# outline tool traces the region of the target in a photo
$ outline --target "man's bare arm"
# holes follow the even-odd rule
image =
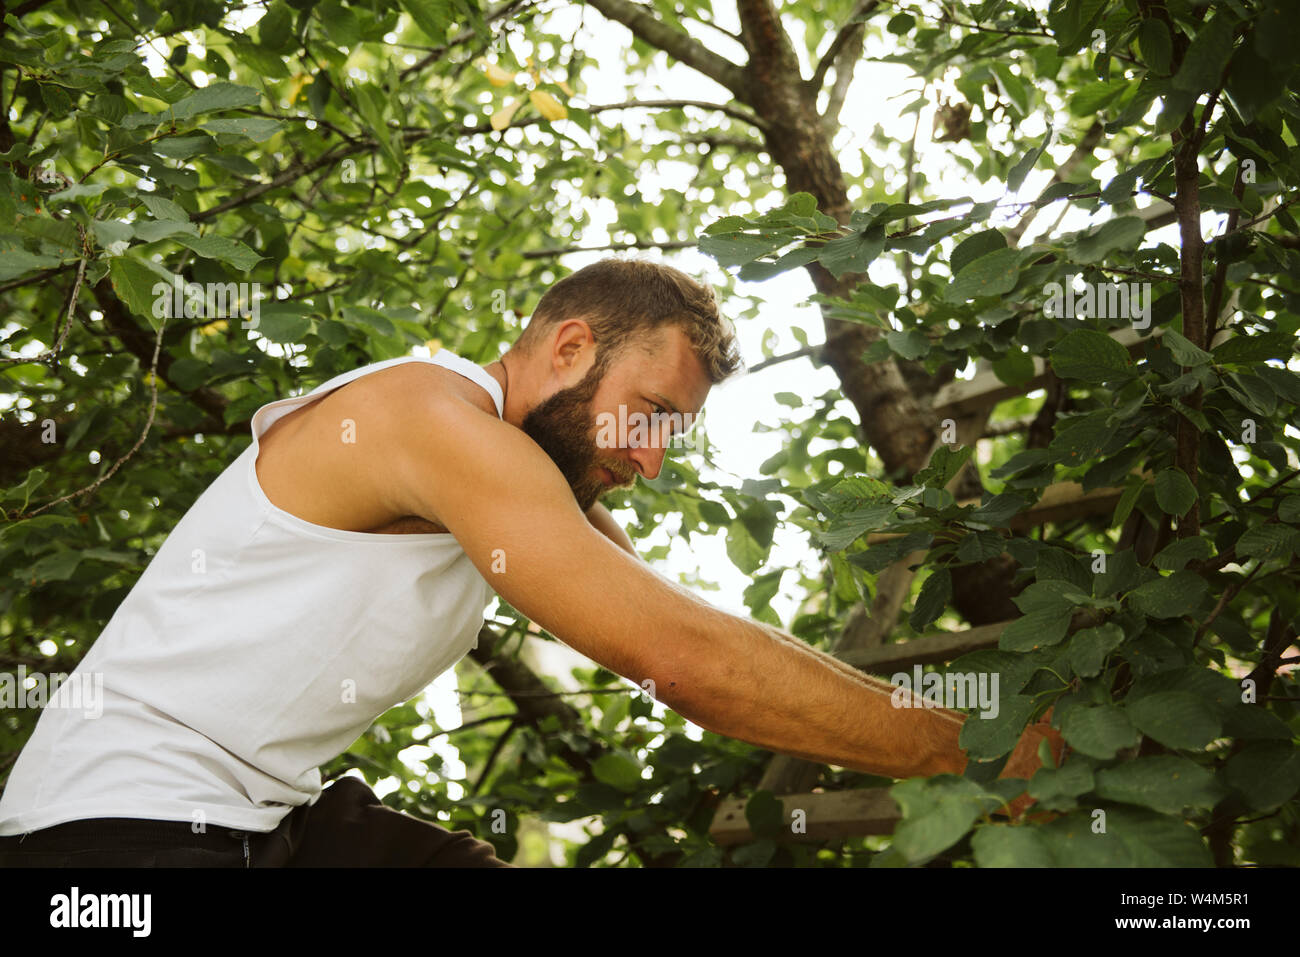
[[[795,640],[777,640],[761,624],[726,613],[660,575],[597,532],[577,506],[571,490],[552,461],[521,431],[461,399],[430,391],[428,398],[385,425],[392,433],[384,439],[392,499],[407,513],[435,517],[452,532],[482,575],[507,601],[579,652],[637,683],[653,680],[657,698],[693,722],[712,731],[792,756],[895,777],[962,771],[966,759],[956,744],[961,725],[931,709],[897,709],[892,706],[889,686],[881,687]]]
[[[600,502],[596,502],[586,513],[590,524],[617,545],[635,557],[640,557],[631,539],[604,506]]]

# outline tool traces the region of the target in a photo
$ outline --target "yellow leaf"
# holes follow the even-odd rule
[[[226,330],[228,326],[228,320],[222,319],[207,324],[199,328],[200,333],[206,336],[217,334]]]
[[[144,384],[148,387],[153,388],[155,384],[155,377],[152,372],[146,372],[143,377]]]
[[[295,75],[290,80],[290,84],[288,100],[290,104],[296,103],[300,96],[301,92],[309,77],[306,73]]]
[[[567,109],[546,91],[532,90],[529,95],[531,102],[546,119],[553,121],[567,117]]]
[[[565,81],[561,80],[557,81],[557,85],[567,96],[571,97],[575,95],[572,90]]]
[[[426,340],[425,345],[430,351],[432,353],[436,353],[442,348],[440,339],[434,338],[432,339]]]
[[[500,131],[506,128],[510,123],[514,115],[518,108],[523,102],[522,97],[517,97],[510,103],[493,114],[490,119],[490,124],[494,130]]]
[[[493,86],[502,87],[511,83],[514,79],[514,74],[510,73],[495,64],[484,62],[483,69],[489,81]]]

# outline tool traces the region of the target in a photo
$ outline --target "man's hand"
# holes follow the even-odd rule
[[[1013,778],[1030,779],[1042,764],[1039,755],[1040,742],[1047,741],[1050,748],[1054,766],[1059,766],[1068,748],[1059,732],[1049,726],[1052,712],[1050,708],[1039,721],[1027,727],[1012,752],[998,778]],[[994,813],[1004,814],[1014,819],[1021,816],[1034,800],[1026,793]],[[1035,819],[1039,818],[1050,819],[1051,815],[1035,815]]]

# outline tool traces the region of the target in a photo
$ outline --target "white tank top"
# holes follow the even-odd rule
[[[199,497],[175,526],[68,681],[102,682],[101,715],[83,707],[47,706],[14,766],[0,802],[0,836],[19,834],[82,818],[121,817],[200,822],[253,831],[271,831],[292,807],[317,802],[322,786],[318,766],[345,751],[385,710],[412,698],[474,647],[492,591],[451,533],[385,534],[337,530],[309,523],[271,504],[259,484],[254,467],[260,435],[284,414],[359,377],[404,361],[430,361],[470,378],[489,392],[502,416],[504,395],[498,382],[480,366],[443,349],[430,359],[410,356],[381,361],[335,376],[306,394],[263,404],[251,418],[252,443]]]

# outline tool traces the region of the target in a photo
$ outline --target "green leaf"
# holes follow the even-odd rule
[[[988,525],[992,527],[1003,527],[1013,517],[1029,507],[1030,503],[1024,496],[1005,492],[994,496],[987,502],[976,508],[967,516],[967,522]]]
[[[1153,16],[1142,20],[1137,39],[1142,60],[1157,74],[1163,76],[1168,75],[1172,68],[1172,39],[1168,28],[1161,18]]]
[[[998,648],[1005,651],[1027,651],[1056,644],[1064,638],[1068,630],[1073,615],[1068,609],[1063,611],[1040,610],[1027,613],[1022,617],[1013,621],[1004,629],[999,638]]]
[[[144,204],[155,219],[164,221],[189,222],[190,217],[186,210],[171,200],[158,195],[143,192],[138,194],[139,198]]]
[[[1293,735],[1288,725],[1266,709],[1263,705],[1237,702],[1226,710],[1223,725],[1223,732],[1226,736],[1248,740],[1269,739],[1289,741]]]
[[[997,715],[989,716],[991,712],[980,712],[969,717],[965,720],[959,733],[959,747],[966,752],[971,760],[978,761],[998,758],[1011,752],[1018,742],[1035,708],[1036,700],[1026,695],[1008,694],[1000,686]]]
[[[1064,336],[1050,352],[1050,363],[1056,375],[1062,378],[1076,379],[1099,384],[1126,372],[1130,365],[1130,360],[1126,349],[1108,335],[1091,329],[1077,329]]]
[[[973,234],[956,245],[950,258],[949,264],[953,277],[957,276],[965,266],[982,256],[988,253],[1007,248],[1006,240],[1003,234],[995,228]]]
[[[1075,239],[1071,249],[1071,258],[1074,262],[1086,264],[1100,261],[1108,254],[1116,250],[1135,248],[1143,239],[1146,229],[1145,221],[1136,216],[1120,216],[1104,223],[1095,229]]]
[[[25,511],[29,503],[32,494],[50,475],[44,468],[36,467],[27,474],[22,483],[4,491],[3,498],[7,500],[15,500],[21,496],[22,501],[19,507],[21,511]]]
[[[1296,350],[1295,337],[1273,332],[1254,336],[1236,335],[1213,348],[1212,353],[1218,363],[1254,363],[1269,359],[1289,359]]]
[[[1266,741],[1251,744],[1230,759],[1224,770],[1224,781],[1235,791],[1241,794],[1251,808],[1262,811],[1270,810],[1291,799],[1300,788],[1300,750],[1288,741]]]
[[[1202,24],[1184,56],[1181,66],[1172,81],[1173,88],[1194,95],[1217,88],[1232,51],[1233,37],[1233,28],[1226,15],[1216,14],[1212,19]]]
[[[978,828],[973,835],[971,842],[976,864],[980,867],[1053,867],[1054,863],[1050,852],[1040,833],[1036,829],[999,824],[992,824]]]
[[[1208,587],[1205,579],[1188,570],[1182,570],[1165,577],[1155,579],[1131,591],[1128,596],[1138,611],[1155,618],[1175,618],[1195,613]]]
[[[334,0],[318,5],[317,10],[327,36],[334,44],[349,50],[356,45],[361,35],[361,26],[356,14],[349,8]]]
[[[156,317],[153,312],[155,300],[154,285],[161,281],[159,274],[135,257],[124,255],[111,258],[109,264],[109,277],[114,291],[132,312],[147,319],[151,326],[157,328],[161,317]]]
[[[1215,780],[1214,773],[1186,758],[1173,755],[1159,755],[1135,759],[1112,768],[1097,770],[1095,792],[1103,798],[1146,807],[1168,814],[1181,814],[1186,807],[1211,808],[1226,792]]]
[[[246,39],[232,39],[231,48],[234,55],[240,62],[247,64],[256,75],[272,80],[287,79],[290,74],[283,56],[266,47],[257,45]],[[268,17],[264,17],[259,23],[265,23]]]
[[[624,792],[636,791],[644,782],[641,776],[641,766],[631,758],[615,753],[605,753],[592,764],[592,773],[598,781]]]
[[[84,556],[81,551],[59,547],[55,552],[46,555],[30,566],[26,573],[28,577],[33,578],[42,583],[69,580]]]
[[[60,265],[64,260],[57,256],[37,255],[19,247],[10,247],[0,244],[0,280],[12,279],[37,270]]]
[[[767,866],[775,854],[778,846],[775,841],[768,839],[763,839],[753,843],[739,847],[732,852],[731,860],[734,864],[745,867],[752,867],[759,868]]]
[[[982,815],[1001,806],[1002,800],[967,779],[947,774],[924,779],[911,779],[893,786],[889,792],[903,811],[904,816],[894,832],[893,846],[912,863],[919,863],[929,859],[956,843]]]
[[[1049,823],[1039,830],[1058,867],[1150,867],[1174,868],[1211,867],[1213,859],[1197,831],[1187,824],[1144,808],[1119,805],[1106,808],[1104,821],[1089,809]]]
[[[766,558],[768,550],[758,543],[741,520],[735,519],[728,526],[726,537],[726,549],[728,557],[739,570],[752,576],[761,566]]]
[[[909,618],[909,625],[915,630],[920,631],[930,624],[942,614],[952,596],[952,573],[946,568],[938,568],[927,577],[916,600],[915,607]]]
[[[1095,784],[1093,770],[1086,762],[1079,760],[1070,760],[1060,768],[1041,767],[1032,775],[1027,792],[1043,810],[1069,810],[1076,806],[1075,798],[1092,790]]]
[[[1071,581],[1060,579],[1045,579],[1039,579],[1028,586],[1018,595],[1011,600],[1026,614],[1037,611],[1070,612],[1079,605],[1087,602],[1090,597]]]
[[[1194,367],[1211,361],[1215,357],[1196,346],[1172,328],[1165,327],[1163,338],[1163,343],[1171,352],[1175,360],[1183,367]]]
[[[1020,250],[1007,248],[987,253],[967,264],[954,278],[953,282],[944,290],[942,297],[947,303],[959,303],[974,298],[1004,295],[1016,287],[1019,276]]]
[[[1264,561],[1288,558],[1300,541],[1300,531],[1281,525],[1260,525],[1247,530],[1238,540],[1235,546],[1236,554],[1243,559],[1254,558]]]
[[[177,242],[193,250],[203,257],[223,261],[243,272],[247,272],[263,258],[255,253],[243,243],[225,236],[207,235],[198,237],[181,234],[176,238]]]
[[[1026,353],[1018,351],[1010,351],[1001,357],[993,361],[992,366],[993,371],[999,380],[1011,386],[1021,386],[1028,382],[1034,377],[1035,365],[1033,357]]]
[[[1164,548],[1154,557],[1154,564],[1158,569],[1173,571],[1181,570],[1190,560],[1204,560],[1213,553],[1213,547],[1207,539],[1199,537],[1177,540]]]
[[[298,343],[311,331],[312,321],[305,306],[295,303],[284,302],[259,305],[255,332],[270,341],[280,343]]]
[[[1143,734],[1170,748],[1188,750],[1200,750],[1220,735],[1222,724],[1217,714],[1195,695],[1181,690],[1151,694],[1134,701],[1126,701],[1125,707],[1131,721]]]
[[[831,521],[830,526],[826,531],[813,531],[813,537],[822,547],[835,551],[843,550],[866,533],[880,529],[890,521],[896,510],[896,506],[888,502],[883,504],[841,514]],[[719,524],[725,524],[726,518]]]
[[[1195,486],[1188,478],[1185,472],[1177,468],[1166,468],[1155,475],[1155,497],[1157,504],[1164,513],[1179,517],[1184,516],[1197,500],[1197,491]]]
[[[1076,674],[1083,677],[1091,677],[1099,674],[1107,656],[1122,644],[1125,638],[1123,628],[1112,622],[1108,622],[1101,625],[1080,630],[1071,637],[1069,648],[1069,658],[1071,667]]]
[[[929,352],[930,344],[925,335],[917,329],[911,329],[904,331],[890,331],[885,337],[891,349],[896,353],[906,359],[913,360],[921,358]]]
[[[1088,756],[1107,760],[1113,758],[1120,749],[1130,747],[1138,742],[1138,733],[1125,712],[1116,705],[1107,705],[1071,708],[1062,720],[1061,733],[1068,744],[1076,750]]]
[[[862,232],[855,232],[830,241],[821,247],[817,259],[838,279],[848,272],[860,273],[866,271],[867,267],[881,254],[885,244],[884,226],[873,226]]]
[[[183,98],[171,106],[171,115],[177,120],[188,118],[205,112],[255,106],[259,104],[261,97],[257,89],[225,82],[216,82]]]
[[[948,445],[940,445],[933,453],[927,466],[915,475],[913,482],[931,488],[944,488],[955,476],[965,462],[970,459],[974,451],[974,446],[966,446],[953,451]]]
[[[357,306],[344,306],[340,311],[340,317],[343,322],[363,330],[368,334],[377,334],[381,336],[395,336],[397,331],[393,324],[384,313],[367,306],[355,305]]]
[[[1019,190],[1025,179],[1051,142],[1054,131],[1050,126],[1048,132],[1038,147],[1027,153],[1011,170],[1008,175],[1007,186],[1009,191],[1014,192]],[[1027,113],[1027,110],[1021,109],[1022,114]],[[1003,76],[999,72],[999,77]]]
[[[728,235],[706,235],[700,237],[698,245],[701,251],[711,256],[723,267],[745,265],[781,248],[789,242],[789,238],[780,236],[774,237],[765,237],[742,234]]]
[[[447,30],[453,19],[451,4],[446,0],[400,0],[400,5],[411,17],[422,32],[430,39],[440,44],[446,39]]]
[[[292,25],[292,13],[288,6],[280,0],[275,0],[269,6],[265,15],[257,22],[259,42],[270,50],[283,51],[293,42]]]
[[[220,134],[235,134],[243,136],[255,142],[262,142],[284,129],[284,124],[277,120],[266,118],[247,117],[235,119],[217,119],[201,124],[201,128]]]
[[[1084,86],[1070,97],[1069,104],[1071,112],[1079,116],[1087,116],[1102,112],[1105,107],[1118,98],[1129,88],[1129,80],[1113,80],[1111,81],[1097,81]]]
[[[746,819],[753,834],[758,837],[769,838],[778,838],[785,830],[785,814],[782,802],[769,790],[761,789],[756,791],[746,803],[744,811]]]
[[[746,281],[760,281],[797,267],[805,265],[817,259],[820,251],[819,247],[802,246],[785,253],[773,262],[754,260],[744,263],[738,274],[739,278]]]

